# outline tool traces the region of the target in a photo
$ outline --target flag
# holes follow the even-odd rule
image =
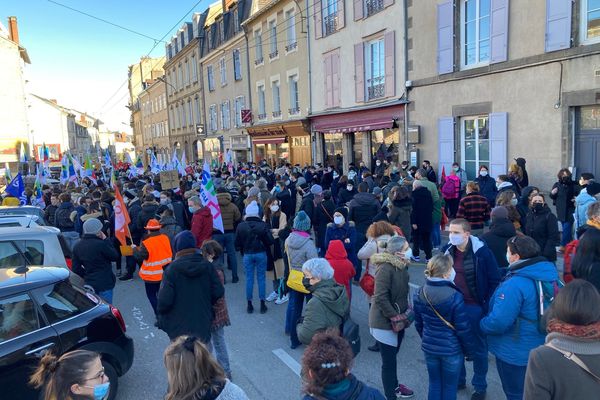
[[[182,149],[182,154],[180,163],[182,166],[182,171],[186,171],[185,170],[187,166],[187,162],[185,152],[185,148],[183,151]],[[184,175],[185,175],[185,173],[181,174]]]
[[[25,187],[21,173],[19,172],[6,188],[5,192],[9,193],[12,196],[19,199],[21,205],[25,205],[26,203]]]
[[[5,162],[5,176],[7,185],[10,181],[12,181],[12,176],[8,162]]]
[[[41,180],[43,172],[43,166],[41,162],[38,166],[37,171],[36,178],[33,189],[34,193],[35,201],[34,205],[38,206],[39,207],[44,208],[46,207],[45,202],[43,196],[42,188],[42,184]]]
[[[157,174],[161,171],[161,168],[158,162],[154,153],[152,151],[151,158],[151,162],[150,164],[152,173]]]
[[[83,173],[80,175],[83,177],[88,177],[96,186],[97,184],[97,179],[89,154],[86,157],[83,169]]]
[[[61,170],[60,183],[62,184],[66,184],[69,179],[68,171],[69,165],[68,159],[66,153],[63,153],[63,156],[61,162]]]
[[[175,150],[174,152],[172,162],[174,167],[178,172],[180,174],[183,176],[185,176],[186,175],[185,166],[181,163],[177,157],[176,152]]]
[[[129,234],[129,230],[128,226],[131,221],[126,207],[123,200],[122,196],[116,184],[113,186],[115,193],[114,213],[115,217],[115,236],[123,246],[127,245],[126,239]]]
[[[443,185],[445,183],[446,177],[445,168],[446,167],[442,166],[441,176],[440,180],[440,184]]]
[[[124,161],[130,165],[134,164],[133,163],[133,162],[129,153],[130,152],[125,151],[124,154]]]
[[[45,169],[46,168],[49,166],[49,150],[47,146],[46,147],[45,143],[44,141],[42,148],[42,157]]]
[[[77,175],[75,170],[74,161],[71,155],[69,153],[67,156],[68,168],[67,166],[68,172],[68,176],[67,180],[70,182],[75,182],[77,185]]]
[[[141,155],[137,155],[139,156],[137,157],[135,167],[137,171],[137,175],[142,175],[144,172],[144,166],[141,157]]]
[[[105,161],[106,167],[112,166],[112,163],[109,151],[108,152],[108,147],[105,151]]]
[[[21,142],[20,153],[20,157],[19,159],[20,163],[26,163],[27,161],[27,156],[25,150],[24,144],[25,143]]]
[[[204,206],[208,207],[211,211],[213,218],[213,228],[224,232],[224,230],[221,212],[216,195],[216,191],[211,176],[209,164],[205,162],[203,167],[200,197]]]

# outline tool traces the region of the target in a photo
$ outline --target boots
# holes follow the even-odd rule
[[[253,306],[252,301],[248,300],[247,309],[247,313],[249,314],[253,313],[254,309]]]

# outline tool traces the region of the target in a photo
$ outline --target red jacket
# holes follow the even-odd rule
[[[328,261],[334,270],[334,279],[337,283],[346,287],[346,293],[351,301],[350,281],[355,275],[355,270],[351,261],[349,261],[344,245],[341,240],[331,240],[325,257]]]
[[[210,240],[212,236],[213,226],[213,218],[210,209],[207,207],[203,207],[195,212],[192,217],[191,230],[196,240],[196,247],[200,248],[205,240]]]

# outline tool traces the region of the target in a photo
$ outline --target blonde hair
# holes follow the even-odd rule
[[[426,270],[424,272],[427,277],[434,278],[441,278],[449,272],[453,266],[453,258],[449,255],[442,254],[438,254],[432,257],[432,258],[427,264]]]
[[[468,181],[466,189],[470,192],[479,192],[480,190],[479,184],[478,183],[473,181]]]
[[[392,236],[395,235],[395,231],[393,227],[389,222],[385,221],[378,221],[371,224],[366,233],[366,237],[374,239],[384,235],[388,235]]]

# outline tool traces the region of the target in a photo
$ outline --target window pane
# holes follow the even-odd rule
[[[587,7],[588,12],[590,11],[594,11],[598,9],[600,9],[600,0],[587,0],[588,8]]]
[[[488,17],[484,17],[486,18],[481,18],[479,22],[479,30],[480,28],[479,35],[479,39],[482,40],[489,39],[490,35],[490,18]]]
[[[479,134],[478,136],[480,140],[484,140],[489,138],[488,119],[489,118],[481,118],[477,120],[479,130]]]
[[[82,290],[71,285],[69,282],[63,281],[51,286],[40,289],[41,306],[50,323],[54,323],[71,317],[86,311],[94,307],[96,303],[89,299]]]
[[[600,10],[594,10],[596,11],[588,12],[588,22],[587,37],[590,38],[596,37],[600,36]]]
[[[480,46],[479,51],[480,52],[479,61],[488,61],[490,56],[489,55],[490,48],[489,41],[490,40],[484,40],[480,42]]]
[[[467,44],[476,42],[476,22],[474,21],[470,22],[465,25],[465,36],[466,42]]]
[[[477,163],[473,161],[466,161],[465,164],[465,170],[467,174],[467,178],[470,180],[475,178],[477,175],[477,171],[476,167]]]
[[[0,268],[4,268],[15,267],[22,265],[23,261],[22,257],[14,247],[11,242],[0,242]]]
[[[489,161],[489,140],[484,140],[479,142],[479,162],[484,163],[488,163]]]
[[[600,129],[600,107],[596,106],[591,106],[587,107],[581,107],[580,112],[580,128],[583,130]]]
[[[475,139],[475,120],[465,120],[464,123],[465,136],[465,140],[471,140]]]
[[[480,1],[480,5],[479,16],[482,17],[490,15],[490,6],[491,0],[478,0]]]
[[[478,0],[465,0],[466,21],[471,21],[475,19],[476,17],[476,1]]]
[[[0,342],[14,338],[39,329],[39,323],[38,316],[31,298],[27,294],[17,296],[0,300]]]
[[[465,141],[465,160],[476,160],[475,140],[471,141]]]

